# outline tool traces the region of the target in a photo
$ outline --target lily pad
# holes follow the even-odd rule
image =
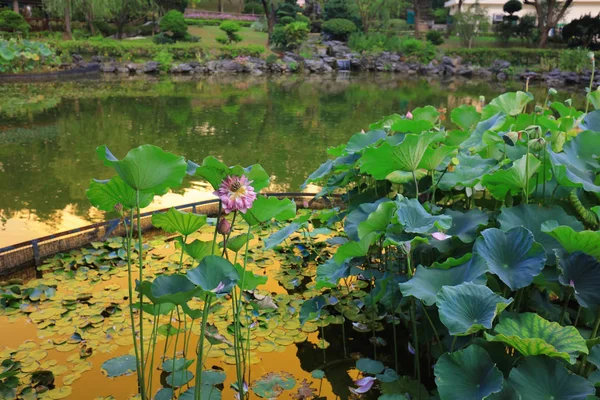
[[[135,356],[128,355],[125,355],[110,359],[104,362],[101,367],[107,373],[108,377],[116,377],[133,373],[136,371],[136,360]]]
[[[502,342],[514,348],[524,356],[545,355],[549,357],[563,359],[573,365],[580,353],[588,354],[588,349],[585,341],[575,327],[569,326],[564,327],[557,323],[548,321],[534,313],[510,314],[504,313],[499,322],[494,329],[495,335],[485,334],[488,341],[497,342]]]
[[[397,202],[398,204],[396,214],[396,218],[406,232],[413,233],[428,233],[434,230],[445,230],[450,229],[452,222],[451,216],[445,215],[433,216],[427,212],[417,199],[403,198]]]
[[[541,245],[534,241],[532,233],[523,227],[515,227],[506,232],[493,228],[487,229],[482,232],[483,237],[476,240],[473,251],[474,255],[480,256],[486,263],[491,273],[496,275],[513,291],[530,285],[535,277],[541,272],[545,265],[546,257],[544,249]]]
[[[356,368],[360,371],[365,373],[374,375],[382,373],[384,370],[384,365],[381,361],[374,360],[367,358],[360,358],[356,363]]]
[[[511,370],[508,380],[515,390],[520,394],[522,399],[546,399],[550,398],[564,400],[585,400],[591,395],[595,395],[595,389],[593,385],[583,377],[570,373],[560,361],[541,356],[535,357],[527,357],[515,368]]]
[[[447,400],[483,399],[492,394],[501,391],[503,380],[502,372],[495,366],[490,357],[484,349],[476,345],[472,345],[463,350],[443,354],[436,364],[434,369],[436,385],[440,394],[440,398]]]
[[[512,299],[506,299],[492,292],[487,286],[479,285],[470,282],[466,282],[456,286],[445,286],[438,292],[436,302],[439,309],[440,319],[444,325],[448,328],[449,333],[454,336],[460,336],[473,334],[483,329],[491,329],[495,317],[503,311],[512,301]]]
[[[290,374],[286,372],[270,372],[252,383],[251,388],[257,396],[268,399],[277,397],[283,393],[283,391],[292,389],[296,384],[295,378]]]

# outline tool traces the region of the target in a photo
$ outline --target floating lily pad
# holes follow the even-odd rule
[[[102,370],[106,371],[108,377],[116,377],[133,373],[136,371],[136,360],[135,356],[128,355],[124,355],[114,358],[110,359],[106,361],[102,364]]]
[[[292,389],[296,384],[295,378],[290,374],[286,372],[270,372],[252,383],[251,388],[258,397],[270,399],[279,396],[283,391]]]

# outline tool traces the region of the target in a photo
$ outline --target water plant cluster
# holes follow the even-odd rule
[[[342,214],[344,228],[339,247],[331,259],[317,267],[317,287],[336,289],[356,280],[367,282],[371,290],[366,297],[354,300],[355,311],[343,313],[357,329],[372,332],[372,359],[360,359],[356,366],[365,376],[355,382],[357,394],[378,388],[382,399],[422,399],[434,395],[441,399],[592,399],[599,381],[600,273],[599,203],[600,199],[600,110],[588,112],[590,105],[597,107],[598,92],[588,92],[586,111],[576,110],[569,101],[553,102],[556,90],[550,89],[545,99],[538,104],[528,92],[507,92],[480,108],[464,105],[447,112],[430,106],[416,109],[406,115],[392,115],[371,125],[369,132],[356,134],[346,143],[328,150],[331,157],[306,180],[323,186],[320,196],[340,191],[349,206]],[[316,320],[331,306],[328,290],[303,304],[301,322]],[[386,325],[392,328],[393,356],[389,358],[379,348]],[[399,332],[409,332],[409,341],[399,341]]]

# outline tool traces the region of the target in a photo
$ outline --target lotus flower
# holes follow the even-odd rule
[[[411,119],[412,121],[413,117],[413,114],[409,111],[408,111],[405,116],[406,119]]]
[[[222,202],[225,213],[229,213],[233,211],[239,211],[245,214],[247,210],[251,208],[256,196],[254,189],[251,185],[252,181],[249,181],[246,176],[229,176],[223,180],[218,190],[214,193]]]
[[[433,238],[440,241],[446,240],[452,237],[450,236],[452,235],[448,235],[442,232],[436,232],[432,234],[432,236]]]
[[[358,388],[354,388],[350,387],[349,390],[353,393],[359,395],[359,394],[363,394],[369,391],[373,385],[373,383],[378,379],[374,377],[365,377],[355,381],[354,384],[359,387]]]

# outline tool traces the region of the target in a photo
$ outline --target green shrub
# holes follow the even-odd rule
[[[323,15],[325,20],[338,19],[345,19],[354,20],[356,16],[351,8],[350,3],[346,0],[329,0],[325,2]]]
[[[285,47],[289,49],[295,49],[301,45],[308,37],[310,31],[306,23],[298,22],[294,22],[289,24],[284,27],[285,39],[286,43]]]
[[[581,48],[582,49],[574,49],[564,50],[559,53],[559,61],[558,65],[561,70],[570,71],[574,71],[579,73],[586,69],[591,69],[591,65],[590,60],[588,56],[589,50]]]
[[[173,56],[168,50],[164,49],[165,50],[162,50],[155,56],[153,60],[159,63],[160,63],[160,70],[166,72],[170,70],[174,60]]]
[[[29,33],[30,27],[25,20],[22,15],[10,10],[0,12],[0,30],[14,32],[18,32],[26,35]]]
[[[171,44],[175,43],[175,40],[170,36],[164,33],[159,33],[152,38],[153,43],[154,43],[158,45],[164,45]]]
[[[268,32],[268,26],[266,21],[264,17],[252,23],[251,27],[250,27],[253,31],[258,32],[264,32],[264,33]]]
[[[377,53],[383,51],[387,51],[398,52],[402,51],[402,46],[403,40],[397,36],[390,36],[380,33],[373,33],[365,34],[361,32],[357,32],[350,35],[348,41],[348,46],[353,50],[360,53],[366,52],[369,53]]]
[[[105,37],[111,36],[116,34],[117,33],[117,29],[115,25],[111,23],[109,23],[103,20],[98,20],[93,22],[94,25],[97,30]]]
[[[229,44],[236,43],[242,41],[242,37],[236,33],[241,29],[240,25],[235,22],[231,21],[225,21],[220,24],[219,29],[223,31],[227,35],[226,38],[217,38],[218,42],[225,44]]]
[[[351,20],[345,19],[331,19],[323,23],[323,31],[331,35],[336,39],[347,40],[349,35],[357,30],[356,25]]]
[[[304,14],[298,13],[296,16],[295,21],[297,22],[301,22],[305,23],[309,26],[311,25],[311,21],[309,17],[305,16]]]
[[[187,26],[185,22],[185,18],[181,12],[175,10],[171,10],[164,15],[160,21],[160,28],[163,33],[171,32],[171,37],[176,40],[184,38],[187,33]]]
[[[324,22],[324,21],[320,19],[316,19],[312,21],[311,22],[311,26],[310,24],[311,32],[316,33],[320,33],[322,30],[322,26]]]
[[[274,54],[269,54],[266,59],[266,63],[269,65],[277,63],[277,61],[280,59]]]
[[[410,30],[410,27],[406,20],[402,19],[390,19],[387,23],[385,27],[386,30],[396,32],[394,33],[403,32]]]
[[[442,33],[439,31],[433,30],[431,30],[427,32],[426,37],[427,41],[428,41],[434,45],[438,46],[444,43],[444,39]]]
[[[295,22],[295,20],[293,17],[289,16],[285,16],[281,18],[280,19],[280,24],[285,25],[287,25],[291,23]]]
[[[505,60],[510,62],[512,66],[531,67],[536,67],[543,63],[546,65],[557,65],[561,54],[565,50],[551,49],[512,48],[508,49],[500,48],[475,48],[471,49],[465,48],[457,48],[453,49],[445,49],[445,54],[453,57],[460,56],[463,62],[469,62],[475,65],[484,66],[489,66],[493,64],[495,60]]]
[[[427,63],[434,59],[436,55],[436,51],[434,46],[428,42],[413,38],[409,38],[402,42],[402,53],[409,58],[417,60],[424,63]]]

